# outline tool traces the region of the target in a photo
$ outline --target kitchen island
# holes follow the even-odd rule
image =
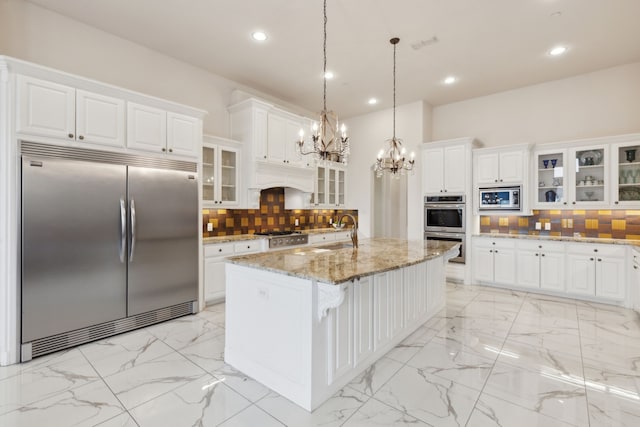
[[[356,249],[345,243],[320,246],[312,246],[234,257],[227,259],[225,362],[267,386],[307,410],[312,411],[414,331],[443,307],[445,302],[445,263],[457,254],[458,244],[438,241],[410,241],[394,239],[366,239]]]

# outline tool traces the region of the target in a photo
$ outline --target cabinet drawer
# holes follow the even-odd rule
[[[563,242],[557,242],[541,240],[532,240],[530,241],[519,241],[517,246],[519,250],[520,249],[537,251],[537,250],[553,252],[564,252],[565,246]]]
[[[584,243],[572,243],[568,245],[568,251],[575,254],[593,255],[595,253],[604,256],[620,257],[624,258],[626,254],[626,247],[622,246],[612,245],[603,245]]]
[[[339,231],[341,232],[336,232],[334,235],[336,241],[350,240],[350,237],[351,231]]]
[[[321,234],[313,234],[309,235],[309,243],[311,244],[336,241],[335,240],[334,235],[331,233],[325,233]]]
[[[247,241],[235,243],[234,247],[235,253],[239,254],[242,253],[254,252],[258,252],[262,250],[262,240],[251,240]]]
[[[234,248],[233,244],[230,243],[226,244],[212,244],[204,246],[204,257],[225,256],[232,255],[234,252]]]
[[[503,248],[515,248],[516,244],[516,239],[508,238],[496,238],[476,237],[473,241],[473,245],[477,247],[488,248],[494,247]]]

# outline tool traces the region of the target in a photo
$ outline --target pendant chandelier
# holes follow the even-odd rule
[[[403,175],[410,171],[413,173],[413,169],[415,162],[415,155],[412,151],[409,161],[405,158],[406,150],[402,145],[402,141],[396,137],[395,131],[396,129],[396,47],[400,40],[399,38],[393,38],[389,41],[393,46],[393,137],[385,142],[384,148],[379,151],[375,165],[376,177],[380,177],[386,172],[396,177]]]
[[[311,128],[312,147],[305,149],[304,130],[300,129],[300,138],[296,144],[297,152],[301,155],[306,155],[313,154],[316,160],[327,161],[325,160],[340,162],[347,164],[348,157],[350,153],[349,139],[346,133],[346,128],[344,124],[340,127],[337,116],[333,111],[327,110],[326,96],[327,90],[327,79],[326,75],[327,61],[326,49],[327,39],[327,2],[324,0],[323,62],[323,108],[320,114],[319,124],[314,122]]]

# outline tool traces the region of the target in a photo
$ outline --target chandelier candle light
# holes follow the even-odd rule
[[[380,177],[387,172],[398,178],[410,170],[413,174],[413,169],[415,162],[415,153],[412,152],[408,161],[405,157],[406,150],[402,145],[402,141],[396,137],[395,131],[396,127],[396,47],[400,40],[399,38],[393,38],[389,41],[393,46],[393,137],[386,141],[385,147],[378,152],[377,160],[375,165],[376,177]]]
[[[320,126],[315,121],[311,128],[311,134],[313,145],[310,151],[305,151],[304,129],[299,131],[300,138],[296,144],[297,152],[301,155],[306,155],[313,154],[317,160],[324,160],[339,161],[347,165],[348,156],[350,152],[349,139],[346,133],[346,128],[344,124],[340,125],[336,114],[332,111],[327,111],[326,98],[326,88],[327,84],[326,71],[327,57],[326,53],[327,31],[327,25],[326,0],[324,0],[324,13],[323,70],[323,109],[320,114]]]

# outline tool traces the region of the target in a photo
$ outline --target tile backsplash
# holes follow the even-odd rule
[[[640,210],[534,210],[532,216],[525,217],[519,216],[480,216],[480,233],[489,233],[518,234],[561,236],[572,236],[577,233],[584,237],[628,239],[640,239]],[[541,223],[542,230],[535,230],[536,221]],[[546,222],[551,224],[551,230],[544,230]]]
[[[213,208],[203,209],[202,216],[203,237],[209,237],[239,234],[250,234],[263,231],[284,231],[326,228],[330,227],[329,218],[336,220],[341,214],[346,213],[352,214],[357,219],[358,210],[334,209],[318,209],[288,210],[284,208],[284,188],[271,188],[261,191],[260,209],[221,209]],[[213,224],[213,231],[207,231],[207,223]],[[300,225],[294,225],[297,218]],[[350,225],[350,220],[344,220]]]

